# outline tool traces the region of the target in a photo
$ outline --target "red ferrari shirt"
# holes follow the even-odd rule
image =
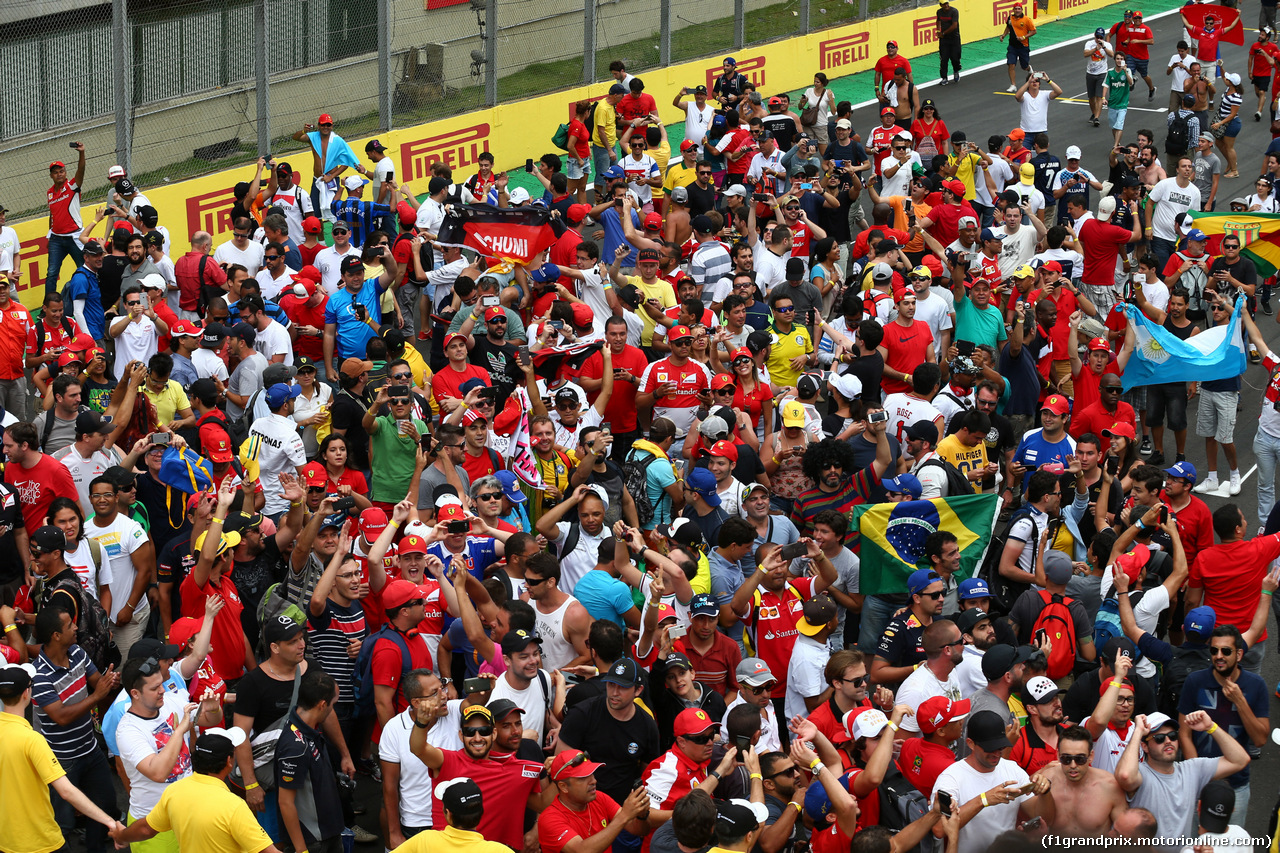
[[[377,686],[390,687],[395,690],[393,702],[394,711],[397,715],[408,707],[408,702],[399,688],[402,674],[404,672],[402,651],[397,643],[385,637],[376,639],[371,658],[371,671],[373,684]],[[428,669],[432,668],[432,656],[425,640],[415,631],[410,631],[405,637],[410,653],[411,664],[410,669],[424,668]],[[381,726],[376,724],[375,741],[380,734]]]
[[[624,433],[634,431],[637,426],[637,408],[635,402],[638,386],[630,378],[639,381],[648,365],[648,360],[640,349],[627,344],[621,354],[612,354],[611,362],[614,370],[625,372],[629,378],[621,381],[615,380],[610,398],[602,420],[610,424],[614,433]],[[603,375],[603,359],[600,351],[596,351],[581,366],[581,377],[600,380]],[[599,395],[598,391],[588,395],[588,402],[593,406]]]
[[[52,234],[62,236],[77,236],[83,228],[80,212],[80,199],[81,187],[70,181],[65,181],[60,185],[52,186],[47,192],[47,201],[50,212],[50,230]]]
[[[925,740],[919,736],[903,740],[897,763],[898,770],[927,798],[931,798],[937,778],[945,769],[956,761],[956,755],[948,748]]]
[[[525,804],[530,794],[537,792],[541,788],[542,766],[510,755],[499,758],[489,757],[476,760],[463,750],[444,751],[444,761],[440,769],[431,773],[433,784],[457,778],[470,778],[480,787],[484,801],[498,807],[486,807],[476,830],[486,839],[504,844],[515,850],[523,850]],[[440,827],[446,826],[442,800],[433,797],[433,824]]]
[[[28,309],[20,303],[11,299],[8,305],[0,310],[0,380],[11,380],[23,378],[25,369],[25,354],[29,336],[32,332],[34,322]]]
[[[875,172],[877,175],[881,174],[881,163],[891,155],[891,147],[893,139],[901,128],[893,125],[887,128],[881,126],[876,128],[871,132],[867,149],[872,154]]]
[[[1264,58],[1269,55],[1274,59],[1280,59],[1280,49],[1273,43],[1269,41],[1265,43],[1255,41],[1249,48],[1249,76],[1254,77],[1270,77],[1275,67]]]
[[[1081,224],[1079,231],[1080,241],[1084,254],[1084,267],[1081,279],[1083,283],[1101,287],[1112,286],[1115,282],[1116,261],[1117,255],[1132,238],[1132,231],[1091,217]]]
[[[1135,59],[1144,60],[1149,59],[1149,44],[1140,44],[1134,43],[1133,39],[1148,39],[1153,38],[1153,31],[1148,26],[1129,23],[1118,26],[1118,44],[1121,52]]]
[[[1101,436],[1101,431],[1117,423],[1127,423],[1131,426],[1136,426],[1134,409],[1128,403],[1118,402],[1116,413],[1109,413],[1102,406],[1100,401],[1096,401],[1080,411],[1079,415],[1072,415],[1069,432],[1073,438],[1078,438],[1088,432]],[[1080,386],[1077,382],[1075,386],[1077,390]]]
[[[290,293],[280,299],[281,308],[293,324],[300,326],[310,326],[323,331],[325,325],[324,317],[328,299],[326,294],[317,306],[307,306],[309,298],[302,298]],[[318,362],[323,358],[323,336],[299,334],[293,345],[295,356],[306,356]]]
[[[1203,604],[1213,608],[1219,624],[1248,625],[1252,620],[1260,593],[1262,579],[1268,571],[1268,563],[1280,556],[1280,532],[1243,541],[1233,541],[1210,546],[1202,551],[1191,566],[1188,582],[1190,586],[1204,589]],[[1265,629],[1259,641],[1267,639]]]
[[[894,75],[894,70],[899,67],[903,68],[909,76],[912,72],[912,68],[908,60],[900,54],[892,56],[886,54],[879,59],[874,66],[874,70],[880,74],[882,81],[887,81],[892,79]]]
[[[674,390],[655,401],[655,409],[695,409],[702,405],[697,394],[710,388],[710,378],[708,369],[699,362],[689,359],[679,366],[675,364],[667,357],[648,366],[642,378],[642,383],[638,391],[651,393],[660,385],[667,382],[674,383]]]
[[[242,602],[238,595],[234,582],[229,576],[223,576],[216,584],[211,577],[204,587],[197,586],[194,580],[194,574],[187,574],[180,587],[183,616],[203,620],[206,597],[217,595],[222,597],[224,606],[215,617],[211,640],[211,649],[208,659],[218,677],[225,680],[235,680],[245,672],[245,637],[241,622]]]
[[[759,586],[753,596],[752,610],[746,621],[747,630],[751,632],[752,645],[758,656],[765,661],[773,672],[786,672],[798,634],[796,626],[802,615],[803,602],[812,596],[814,579],[806,577],[791,580],[779,594]],[[772,691],[773,698],[783,697],[786,693],[785,683],[780,679]]]
[[[67,317],[65,321],[66,327],[70,329],[69,336],[61,323],[50,327],[43,327],[43,334],[38,336],[35,322],[32,323],[26,338],[26,355],[33,356],[44,354],[59,356],[65,351],[68,341],[82,333],[74,319]],[[40,344],[43,337],[43,346]]]
[[[619,811],[619,805],[604,792],[597,792],[595,797],[583,811],[574,811],[563,804],[559,797],[539,815],[537,823],[539,842],[542,853],[560,853],[566,844],[576,838],[588,838],[602,831]]]

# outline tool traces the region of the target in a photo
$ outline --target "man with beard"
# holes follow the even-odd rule
[[[982,665],[985,653],[996,644],[995,630],[990,616],[983,609],[971,608],[954,615],[954,619],[961,632],[964,643],[962,659],[956,667],[955,676],[960,688],[961,697],[969,698],[986,687],[988,681],[982,671]]]
[[[1134,731],[1134,714],[1135,694],[1133,682],[1126,678],[1134,665],[1128,656],[1120,656],[1116,661],[1115,676],[1104,684],[1099,700],[1091,716],[1082,723],[1091,738],[1097,741],[1097,754],[1087,763],[1109,773],[1113,772]]]
[[[896,702],[916,709],[927,699],[938,696],[957,702],[961,697],[960,690],[955,671],[963,656],[963,642],[959,627],[950,619],[936,619],[923,631],[922,642],[926,658],[902,683],[896,694]],[[914,715],[903,720],[902,726],[895,733],[895,737],[900,740],[920,733],[920,716]],[[930,586],[936,586],[938,582],[933,580]]]
[[[1185,723],[1191,713],[1200,710],[1207,714],[1215,725],[1226,731],[1243,749],[1258,749],[1269,739],[1269,700],[1265,683],[1259,675],[1241,668],[1240,662],[1244,652],[1244,643],[1237,628],[1230,624],[1219,624],[1213,629],[1210,639],[1211,668],[1189,674],[1183,684],[1179,706],[1179,742],[1184,760],[1196,756],[1212,757],[1225,754],[1216,740],[1207,734],[1193,735]],[[1247,766],[1226,779],[1236,792],[1235,805],[1230,822],[1243,826],[1249,804],[1250,774]]]
[[[808,718],[833,744],[839,745],[848,740],[848,733],[842,721],[851,710],[879,707],[887,712],[893,708],[893,693],[884,687],[876,687],[874,704],[869,694],[869,684],[864,656],[857,649],[845,649],[832,653],[824,670],[824,677],[831,688],[828,699],[811,712]]]
[[[585,608],[572,596],[560,589],[561,569],[559,561],[552,554],[541,552],[526,561],[525,580],[529,598],[535,609],[537,635],[541,638],[542,654],[547,670],[558,670],[591,662],[586,644],[586,638],[590,627],[591,619]]]
[[[797,827],[803,828],[802,812],[806,790],[800,783],[802,769],[790,755],[782,752],[765,752],[760,757],[760,770],[763,777],[762,784],[765,808],[769,811],[765,827],[758,840],[761,849],[775,851],[779,853],[792,853],[796,841],[800,840],[801,834]]]
[[[439,749],[460,749],[462,745],[456,718],[460,711],[458,702],[450,703],[443,683],[438,675],[428,669],[414,669],[404,675],[400,684],[410,706],[384,727],[379,743],[378,754],[381,766],[384,804],[387,814],[389,847],[393,849],[432,826],[432,783],[429,771],[410,751],[410,739],[416,725],[425,726],[427,742]],[[427,722],[419,723],[418,708]]]
[[[1009,757],[1030,775],[1036,774],[1047,765],[1056,760],[1058,753],[1058,738],[1063,726],[1062,702],[1059,687],[1045,676],[1036,676],[1027,681],[1025,694],[1029,725],[1024,727]]]
[[[522,802],[535,812],[541,812],[549,801],[554,789],[542,790],[542,765],[509,756],[502,760],[489,756],[496,740],[493,714],[483,705],[471,705],[462,709],[460,730],[463,748],[459,750],[442,750],[428,742],[427,733],[436,716],[434,709],[424,704],[414,707],[415,727],[410,739],[410,749],[431,771],[434,786],[455,779],[472,779],[492,804],[502,803],[502,807],[486,809],[474,829],[487,839],[500,842],[514,849],[524,849],[524,809],[518,807]],[[443,804],[437,799],[433,804],[433,825],[444,826]]]
[[[970,710],[970,702],[966,700],[953,701],[945,697],[931,697],[920,704],[915,714],[922,736],[908,738],[902,742],[897,761],[898,770],[926,797],[931,795],[939,775],[957,760],[951,746],[961,735]]]
[[[891,452],[886,435],[886,422],[868,423],[867,430],[874,436],[876,443],[876,456],[871,464],[860,470],[854,469],[852,448],[845,442],[828,438],[807,448],[802,459],[803,474],[817,485],[799,495],[793,504],[791,519],[802,535],[812,535],[814,522],[818,514],[824,510],[833,510],[846,515],[852,507],[872,500],[875,492],[874,486],[884,478],[892,460]],[[860,541],[857,531],[849,530],[844,545],[855,551]]]
[[[944,584],[938,573],[928,569],[919,569],[908,577],[909,606],[906,610],[895,616],[888,622],[879,641],[870,670],[871,680],[877,684],[892,685],[900,684],[916,670],[916,665],[926,661],[926,653],[923,641],[923,633],[941,613],[944,603]]]
[[[1114,775],[1124,793],[1129,796],[1131,809],[1147,809],[1154,814],[1161,835],[1190,837],[1196,834],[1196,803],[1201,790],[1212,780],[1225,778],[1246,768],[1250,760],[1248,753],[1228,731],[1212,721],[1206,711],[1198,710],[1182,716],[1183,722],[1195,732],[1208,735],[1221,753],[1221,757],[1190,757],[1178,761],[1178,723],[1161,712],[1136,717],[1137,729],[1121,757]],[[1145,763],[1139,760],[1140,749],[1145,749]]]
[[[598,484],[590,485],[584,484],[576,488],[568,499],[560,502],[542,514],[536,524],[537,532],[546,537],[557,549],[563,574],[562,589],[571,593],[576,582],[596,565],[600,544],[612,534],[603,522],[608,508],[608,498],[604,488]],[[577,508],[577,521],[563,520],[572,508]]]
[[[1080,726],[1071,726],[1062,730],[1058,736],[1059,750],[1058,763],[1047,768],[1044,775],[1050,780],[1054,794],[1056,813],[1049,830],[1064,835],[1078,837],[1096,837],[1104,835],[1113,822],[1127,809],[1125,797],[1111,771],[1095,764],[1091,767],[1093,744],[1089,732]]]
[[[629,657],[623,657],[612,664],[600,677],[606,687],[604,692],[574,706],[566,716],[556,749],[581,749],[604,762],[599,784],[602,792],[615,802],[622,802],[631,793],[646,766],[661,754],[659,733],[652,714],[640,699],[644,686],[644,677],[638,664]]]
[[[671,812],[677,801],[696,788],[712,795],[721,777],[733,769],[738,759],[738,749],[732,745],[728,748],[718,767],[709,770],[712,746],[719,724],[700,708],[686,708],[675,718],[674,727],[675,743],[669,751],[650,762],[642,777],[643,790],[648,794],[651,806],[650,823],[659,823],[671,819]]]
[[[467,360],[473,365],[486,371],[497,394],[495,406],[499,412],[505,404],[507,398],[523,379],[523,373],[515,359],[516,347],[507,340],[508,320],[503,308],[495,305],[484,310],[485,335],[471,337],[474,313],[463,324],[461,334],[469,336],[467,342],[470,348]]]
[[[1006,739],[1011,742],[1018,736],[1019,724],[1009,705],[1010,697],[1023,692],[1026,664],[1036,652],[1031,646],[1016,647],[998,643],[986,651],[982,659],[982,672],[987,681],[986,686],[972,695],[970,721],[978,713],[984,711],[995,712],[1005,729]],[[964,742],[958,745],[957,754],[963,757],[969,754],[968,740],[969,734],[966,729]]]
[[[563,750],[552,761],[547,775],[558,795],[538,818],[538,840],[543,853],[560,853],[576,840],[572,853],[581,853],[590,849],[609,849],[615,840],[625,832],[628,840],[638,840],[648,834],[650,803],[646,790],[638,787],[626,793],[621,803],[608,793],[597,790],[596,772],[608,764],[589,761],[587,753],[579,750]]]

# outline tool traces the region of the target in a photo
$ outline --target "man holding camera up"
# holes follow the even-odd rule
[[[380,387],[376,398],[363,417],[362,426],[371,437],[373,466],[370,499],[389,514],[397,502],[404,499],[412,483],[420,436],[429,433],[428,425],[423,421],[412,417],[412,397],[406,384]],[[384,405],[389,405],[389,414],[378,415]]]
[[[326,368],[337,376],[343,358],[364,358],[367,342],[377,334],[381,321],[380,295],[398,279],[399,266],[392,255],[382,247],[366,247],[361,258],[345,257],[340,265],[342,287],[330,296],[325,312],[323,349]],[[373,265],[381,262],[383,272],[375,278],[365,280],[366,264]]]

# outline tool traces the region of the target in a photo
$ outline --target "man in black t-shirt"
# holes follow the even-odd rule
[[[515,361],[516,346],[506,341],[507,317],[502,306],[493,306],[485,309],[484,316],[486,335],[475,336],[468,357],[468,362],[488,371],[492,385],[496,392],[495,411],[501,411],[508,397],[524,379],[524,374]],[[464,321],[463,328],[465,333],[466,325]]]
[[[1241,241],[1238,236],[1229,234],[1222,238],[1221,245],[1222,255],[1214,259],[1209,270],[1209,287],[1223,294],[1231,303],[1239,291],[1258,285],[1258,277],[1255,265],[1252,260],[1241,255]]]
[[[17,590],[25,583],[23,567],[24,562],[17,549],[15,531],[21,529],[25,530],[24,517],[22,513],[22,505],[15,487],[8,483],[0,482],[0,604],[12,607]],[[25,555],[28,560],[31,556]]]
[[[348,452],[347,467],[363,472],[368,480],[370,470],[369,437],[362,424],[364,416],[372,401],[366,392],[368,377],[373,366],[372,362],[349,357],[341,364],[339,378],[340,390],[333,398],[331,408],[331,432],[345,437]]]
[[[1133,186],[1138,186],[1140,183],[1136,169],[1138,162],[1139,154],[1137,145],[1132,143],[1114,148],[1109,156],[1110,165],[1108,180],[1112,185],[1110,195],[1119,197],[1124,186],[1123,180],[1126,175],[1132,177],[1135,182]]]

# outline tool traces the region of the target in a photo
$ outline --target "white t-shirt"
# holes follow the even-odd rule
[[[772,703],[768,703],[761,711],[761,732],[760,737],[755,747],[757,754],[763,754],[767,752],[778,751],[782,750],[778,721],[776,711]],[[738,697],[726,709],[726,715],[736,707],[745,704],[742,692],[739,692]]]
[[[124,369],[132,361],[148,362],[150,358],[158,352],[158,329],[153,320],[144,314],[135,322],[129,322],[121,333],[115,338],[116,350],[114,374],[117,381],[121,380]]]
[[[261,354],[270,362],[274,355],[281,354],[285,356],[284,364],[292,367],[294,359],[292,342],[288,333],[281,324],[272,319],[268,319],[266,327],[258,330],[255,338],[254,349]]]
[[[946,790],[953,798],[954,807],[958,808],[996,786],[1011,781],[1023,786],[1031,782],[1028,774],[1014,762],[1002,758],[993,771],[986,773],[977,772],[966,760],[958,761],[943,770],[936,780],[931,803],[939,790]],[[1028,794],[1017,797],[1005,804],[993,805],[982,809],[960,830],[958,853],[983,853],[1000,833],[1015,829],[1020,804],[1032,796]]]
[[[149,541],[146,533],[137,522],[118,512],[115,518],[108,526],[100,526],[94,517],[87,518],[84,524],[86,536],[98,542],[106,559],[110,562],[112,579],[110,587],[113,602],[109,615],[113,621],[131,596],[136,575],[131,555]],[[138,609],[144,608],[147,601],[145,597],[136,603]]]
[[[1084,50],[1093,52],[1086,59],[1086,74],[1095,75],[1101,75],[1106,73],[1109,67],[1108,58],[1113,52],[1111,46],[1107,41],[1094,38],[1090,38],[1084,46]]]
[[[1020,105],[1020,128],[1028,135],[1047,131],[1047,113],[1052,94],[1052,89],[1042,87],[1038,95],[1032,96],[1029,91],[1023,93]]]
[[[274,300],[286,286],[292,286],[291,276],[295,275],[298,271],[282,265],[282,274],[277,278],[273,278],[270,271],[265,268],[259,271],[255,277],[261,288],[263,300]]]
[[[906,442],[905,429],[917,421],[924,420],[934,421],[942,414],[931,402],[909,395],[903,391],[887,395],[884,401],[884,406],[889,415],[887,431],[897,439],[902,446],[905,455]]]
[[[411,707],[393,718],[383,730],[377,754],[381,761],[399,765],[400,778],[399,787],[399,824],[413,828],[432,827],[432,780],[428,768],[410,748],[410,738],[414,729],[413,711]],[[462,700],[450,700],[447,704],[447,714],[439,720],[427,731],[426,742],[441,750],[456,750],[464,748],[459,733],[461,720],[460,711]]]
[[[990,155],[992,162],[990,166],[984,166],[983,170],[992,178],[998,195],[1014,178],[1013,170],[1008,162],[998,155]],[[989,206],[994,204],[985,179],[975,180],[975,188],[978,200],[982,204]]]
[[[763,295],[767,296],[773,287],[785,281],[786,262],[789,256],[778,256],[767,248],[754,252],[754,266],[756,274],[756,283]],[[763,241],[757,241],[757,247],[763,247]]]
[[[87,539],[81,539],[76,550],[64,552],[64,562],[75,571],[85,589],[93,598],[98,599],[98,587],[104,585],[110,587],[112,581],[111,564],[104,549],[100,549],[101,569],[93,560],[92,548]]]
[[[335,247],[330,246],[320,251],[316,256],[313,264],[321,274],[322,278],[321,284],[328,294],[332,294],[342,287],[340,266],[343,258],[350,256],[359,257],[361,252],[353,246],[348,246],[347,252],[341,252]]]
[[[1016,233],[1010,234],[1003,228],[994,231],[1001,241],[1001,248],[998,262],[1002,278],[1008,279],[1018,267],[1028,262],[1035,254],[1038,237],[1035,227],[1029,224],[1019,225]]]
[[[603,526],[597,535],[589,535],[579,524],[579,539],[573,551],[561,558],[560,563],[562,575],[559,586],[565,592],[571,594],[577,581],[594,568],[598,560],[599,546],[613,534],[607,525]],[[567,541],[571,523],[562,521],[557,524],[557,535],[554,541],[557,549]]]
[[[923,665],[916,669],[905,679],[897,692],[895,703],[906,704],[913,708],[918,708],[922,702],[933,697],[944,696],[953,701],[961,700],[961,689],[954,669],[945,681],[940,681],[927,665]],[[902,720],[901,727],[906,730],[915,733],[921,732],[915,715],[908,715]]]
[[[908,196],[913,165],[922,165],[922,161],[918,152],[912,151],[907,161],[902,164],[892,176],[883,177],[883,190],[882,197],[895,196]],[[887,167],[892,164],[887,159],[883,165]]]
[[[685,138],[694,141],[698,146],[698,150],[701,151],[701,141],[707,134],[715,114],[714,108],[708,102],[700,111],[695,101],[689,101],[685,103],[686,119]]]
[[[1150,304],[1162,311],[1166,309],[1170,298],[1170,290],[1164,283],[1158,279],[1154,282],[1142,282],[1141,286],[1144,297]]]
[[[123,761],[130,784],[128,813],[136,819],[145,816],[154,808],[169,785],[191,774],[190,738],[184,735],[184,743],[172,768],[163,781],[157,782],[144,775],[137,767],[140,762],[161,752],[170,741],[183,716],[185,706],[180,696],[165,691],[162,706],[155,719],[145,719],[127,710],[121,718],[116,731],[117,748]]]
[[[1176,225],[1177,218],[1189,210],[1199,211],[1201,204],[1201,193],[1194,183],[1190,183],[1184,188],[1179,186],[1177,177],[1170,177],[1158,182],[1149,194],[1147,199],[1157,204],[1152,220],[1153,236],[1170,241],[1176,241],[1179,236]]]
[[[368,200],[375,203],[379,203],[379,197],[381,193],[383,183],[394,175],[394,160],[388,156],[384,156],[382,160],[375,164],[373,177]],[[387,201],[381,203],[389,204],[394,208],[394,195],[390,195]]]
[[[1155,635],[1158,618],[1171,605],[1168,591],[1162,586],[1158,586],[1144,591],[1133,609],[1135,622],[1141,630]],[[1155,664],[1144,655],[1135,665],[1136,672],[1146,678],[1154,678],[1156,674]],[[1113,588],[1113,580],[1109,566],[1101,580],[1100,590],[1103,600],[1112,594]]]
[[[613,313],[613,309],[609,306],[606,291],[613,288],[612,282],[609,278],[601,276],[598,268],[581,270],[582,280],[575,281],[575,287],[578,298],[587,304],[593,311],[593,334],[603,335],[605,330],[605,322]]]
[[[1022,184],[1020,181],[1006,188],[1014,190],[1019,196],[1020,204],[1027,202],[1030,209],[1031,215],[1035,215],[1045,207],[1045,198],[1043,194],[1032,185]]]
[[[8,226],[2,226],[0,230],[0,271],[9,272],[14,271],[14,256],[20,252],[20,241],[15,230]]]
[[[77,451],[74,443],[52,454],[54,458],[61,462],[69,471],[76,485],[78,501],[86,518],[93,516],[93,510],[89,500],[89,485],[94,478],[104,473],[107,468],[120,464],[121,456],[115,448],[106,449],[95,452],[90,458],[86,459]]]
[[[1184,93],[1184,85],[1189,76],[1189,66],[1198,60],[1189,52],[1185,58],[1175,52],[1171,57],[1167,65],[1168,68],[1173,68],[1170,84],[1170,92]]]
[[[278,477],[281,472],[295,473],[295,469],[306,464],[305,448],[295,422],[272,412],[265,417],[255,419],[249,431],[249,451],[259,464],[260,472],[259,477],[265,496],[264,514],[273,515],[288,509],[288,501],[284,499]]]
[[[194,351],[191,357],[192,362],[200,378],[215,378],[225,383],[229,377],[226,364],[214,351],[202,347]]]
[[[256,277],[263,266],[264,248],[262,244],[249,239],[246,248],[242,250],[236,247],[233,241],[229,241],[218,246],[214,252],[213,258],[217,263],[238,264],[245,267],[249,275]]]
[[[523,723],[525,729],[536,731],[539,744],[544,743],[547,694],[542,690],[541,681],[546,681],[548,691],[552,689],[550,675],[540,668],[539,675],[531,679],[527,687],[518,691],[509,681],[510,671],[499,676],[491,694],[490,702],[503,698],[512,700],[517,707],[524,710]]]
[[[804,699],[819,696],[828,686],[823,676],[824,669],[830,657],[830,651],[826,642],[819,642],[805,635],[798,635],[788,667],[784,710],[788,719],[797,715],[807,716],[809,712]]]
[[[306,239],[302,229],[302,221],[305,216],[314,213],[309,193],[296,185],[292,185],[288,190],[277,188],[276,192],[266,203],[265,207],[280,206],[288,223],[289,238],[299,245]]]
[[[579,444],[579,437],[585,428],[601,426],[602,417],[594,406],[580,412],[577,423],[571,428],[567,427],[561,422],[559,414],[554,408],[550,410],[549,415],[555,425],[556,437],[556,443],[563,448],[576,449]]]
[[[1250,849],[1252,845],[1252,836],[1243,828],[1237,825],[1229,825],[1224,833],[1204,833],[1198,836],[1195,842],[1196,846],[1209,846],[1214,853],[1239,853],[1239,851]],[[1182,853],[1193,853],[1195,847],[1187,846],[1182,848]]]

